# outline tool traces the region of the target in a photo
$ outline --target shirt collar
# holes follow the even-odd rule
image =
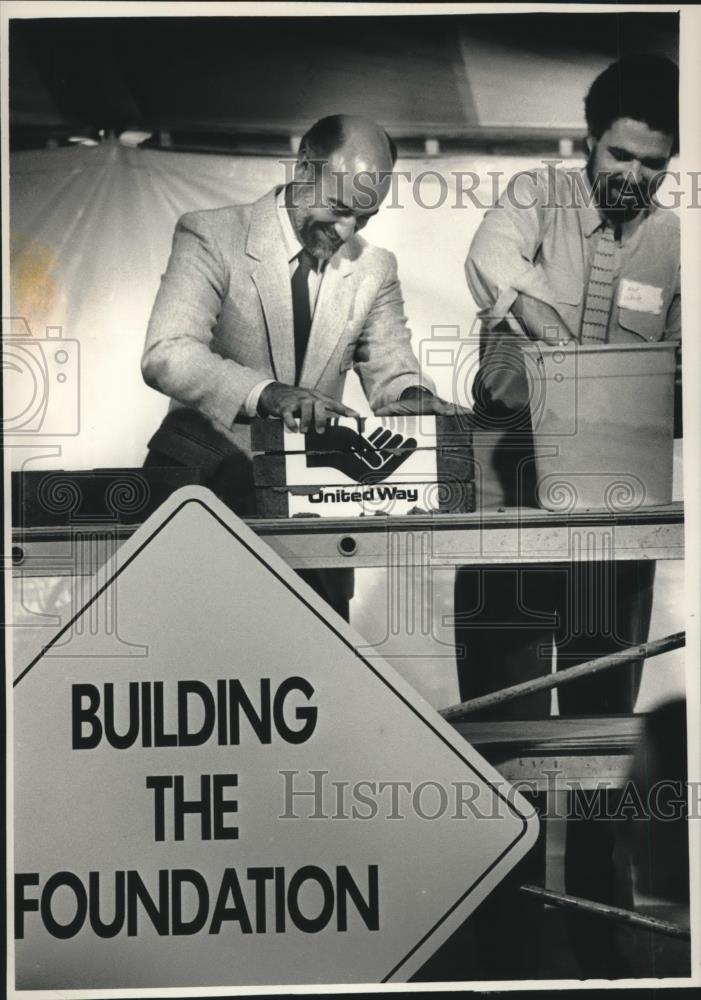
[[[300,252],[304,249],[293,228],[285,202],[285,188],[281,187],[277,193],[276,198],[276,207],[282,232],[283,244],[287,259],[289,264],[296,259]],[[316,270],[317,274],[322,274],[325,270],[328,261],[317,261]]]
[[[577,208],[580,215],[582,230],[587,238],[604,225],[605,220],[593,200],[593,195],[586,168],[577,171],[578,179],[573,188],[573,193],[583,192],[585,196],[581,204],[577,204]]]
[[[285,202],[285,189],[283,186],[278,192],[276,198],[276,207],[279,221],[282,233],[283,243],[288,262],[290,262],[295,259],[303,248],[292,226]]]

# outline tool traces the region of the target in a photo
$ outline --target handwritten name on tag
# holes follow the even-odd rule
[[[618,291],[618,306],[631,310],[659,315],[662,310],[662,289],[648,284],[628,279],[622,279],[619,284]]]

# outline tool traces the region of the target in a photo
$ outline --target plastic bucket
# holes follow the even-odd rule
[[[536,500],[541,507],[554,511],[597,509],[619,512],[672,502],[673,473],[673,421],[675,344],[671,342],[598,346],[573,343],[561,347],[538,342],[523,347],[526,372],[528,377],[535,460]]]

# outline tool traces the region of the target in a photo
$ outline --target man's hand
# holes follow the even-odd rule
[[[338,401],[314,391],[277,382],[273,382],[265,387],[261,393],[258,404],[258,413],[264,417],[280,417],[290,431],[306,433],[313,426],[317,433],[324,433],[328,419],[338,416],[359,417],[357,412]]]
[[[454,403],[450,403],[434,395],[429,391],[421,387],[413,387],[404,391],[399,399],[375,411],[375,416],[448,415],[468,415],[471,411]]]
[[[511,307],[511,312],[531,339],[544,341],[554,344],[564,344],[575,338],[565,322],[556,310],[548,304],[520,292]]]

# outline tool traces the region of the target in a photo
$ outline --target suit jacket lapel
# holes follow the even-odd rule
[[[347,247],[343,247],[331,260],[327,266],[319,291],[313,318],[310,335],[300,379],[300,385],[309,388],[313,388],[323,372],[336,345],[344,330],[352,302],[352,281],[348,280],[353,268],[353,263],[349,255]]]
[[[257,203],[252,213],[246,248],[246,253],[257,261],[252,272],[252,277],[259,294],[266,322],[271,356],[277,380],[287,384],[294,384],[295,376],[294,333],[289,265],[286,256],[275,204],[276,192],[271,192]]]

